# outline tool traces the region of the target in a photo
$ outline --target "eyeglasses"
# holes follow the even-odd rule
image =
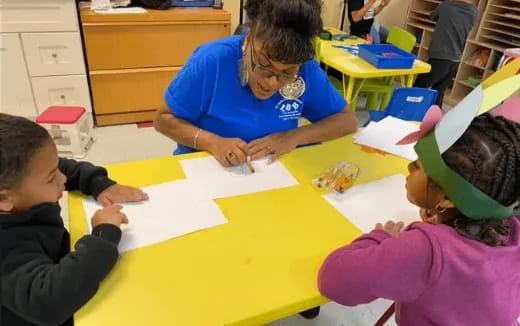
[[[299,77],[300,71],[293,75],[286,74],[282,73],[278,73],[271,70],[265,66],[257,62],[254,56],[254,44],[253,37],[251,37],[251,48],[250,46],[251,59],[252,71],[256,73],[260,76],[264,78],[269,78],[274,75],[280,84],[285,85],[295,82]]]

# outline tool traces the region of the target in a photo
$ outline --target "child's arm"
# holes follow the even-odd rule
[[[351,12],[352,19],[354,22],[358,22],[362,20],[363,18],[372,7],[376,1],[377,0],[368,0],[367,3],[362,6],[356,7],[352,9],[356,9]],[[349,6],[353,6],[354,4],[349,4]],[[355,4],[357,5],[357,1]]]
[[[18,237],[19,241],[11,246],[7,251],[2,262],[2,303],[5,307],[26,320],[39,325],[54,325],[61,324],[69,318],[95,294],[100,283],[107,275],[117,261],[118,255],[117,245],[121,237],[121,231],[116,225],[108,224],[100,224],[93,229],[92,235],[87,235],[81,238],[75,245],[75,251],[66,255],[57,262],[50,257],[46,255],[39,243]]]
[[[327,257],[319,271],[318,286],[323,295],[341,304],[350,306],[370,302],[378,298],[385,298],[400,301],[413,300],[419,296],[437,276],[440,270],[439,254],[434,248],[428,237],[419,229],[414,229],[401,233],[396,237],[392,237],[383,230],[375,230],[362,236],[349,245],[336,250]]]
[[[388,5],[391,0],[382,0],[380,4],[376,9],[375,15],[377,16],[378,15],[382,12],[384,8]]]
[[[67,180],[66,185],[65,183],[66,190],[78,190],[87,195],[91,195],[95,198],[108,187],[112,186],[115,182],[108,178],[106,169],[92,164],[88,162],[78,162],[71,159],[59,158],[59,170],[66,176]]]
[[[91,164],[87,162],[79,162],[70,159],[60,158],[59,163],[59,170],[67,177],[67,181],[65,185],[66,190],[78,190],[87,195],[91,195],[96,199],[104,206],[108,206],[114,203],[127,202],[131,202],[147,200],[148,196],[140,189],[129,186],[120,185],[108,178],[106,169]]]

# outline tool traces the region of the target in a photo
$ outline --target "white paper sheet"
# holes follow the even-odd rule
[[[71,230],[69,228],[70,223],[69,214],[68,195],[68,191],[64,191],[62,197],[59,201],[59,205],[61,208],[61,215],[64,225],[64,226],[67,230]]]
[[[407,201],[405,185],[406,180],[403,175],[398,174],[369,183],[350,188],[345,194],[330,194],[324,195],[325,199],[354,224],[360,228],[365,233],[370,232],[378,222],[383,223],[389,220],[402,221],[407,225],[415,221],[420,221],[419,212],[419,208]]]
[[[419,126],[407,121],[388,116],[378,122],[372,122],[365,128],[359,131],[354,137],[354,142],[359,144],[368,146],[411,160],[417,160],[417,155],[413,147],[415,144],[403,145],[396,145],[396,143],[409,134],[418,130],[419,130]]]
[[[221,166],[214,157],[201,158],[185,160],[181,160],[180,163],[185,173],[187,179],[191,180],[196,185],[198,189],[199,196],[210,199],[229,197],[297,185],[297,181],[279,161],[276,161],[271,164],[267,164],[268,160],[267,158],[252,162],[255,172],[251,173],[245,164],[240,166],[227,168]]]
[[[122,226],[123,234],[122,239],[119,245],[120,252],[123,252],[153,244],[200,230],[227,223],[226,219],[214,201],[210,200],[200,200],[189,180],[180,180],[143,188],[150,198],[148,201],[137,203],[129,203],[121,204],[130,224]],[[91,229],[90,220],[96,210],[102,207],[92,199],[83,201],[83,203],[90,231]]]
[[[104,14],[142,14],[147,13],[147,10],[141,7],[130,7],[126,8],[122,7],[124,8],[112,8],[100,10],[93,10],[97,13]]]

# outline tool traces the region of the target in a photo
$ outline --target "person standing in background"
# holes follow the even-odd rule
[[[382,0],[379,5],[376,5],[377,0],[348,0],[348,18],[350,22],[350,34],[366,39],[366,38],[370,33],[371,28],[374,22],[374,18],[389,4],[391,0]]]
[[[427,74],[421,74],[417,79],[414,86],[435,89],[438,93],[436,104],[442,108],[444,93],[457,73],[459,62],[468,36],[477,21],[478,15],[478,10],[473,4],[473,0],[448,0],[441,3],[429,16],[432,20],[437,22],[429,48],[429,58],[428,62],[431,66],[431,71]]]

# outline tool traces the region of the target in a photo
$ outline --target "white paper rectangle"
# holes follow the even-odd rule
[[[100,10],[93,10],[97,13],[104,14],[142,14],[147,13],[147,10],[141,7],[131,7],[127,8],[111,8]]]
[[[409,134],[418,130],[419,130],[419,126],[407,121],[388,116],[378,122],[372,122],[365,128],[359,131],[354,137],[354,142],[358,144],[364,145],[378,149],[410,160],[417,160],[417,155],[414,149],[414,144],[402,145],[396,145],[396,143]]]
[[[227,223],[226,219],[214,201],[210,200],[200,200],[189,180],[181,180],[142,188],[150,196],[148,201],[137,203],[127,203],[121,204],[130,224],[122,226],[123,234],[119,247],[120,252],[123,252],[153,244],[204,229]],[[84,207],[90,231],[91,230],[90,219],[101,206],[91,198],[83,202]]]
[[[389,220],[402,221],[407,225],[413,222],[420,220],[418,207],[410,203],[407,199],[405,186],[406,180],[403,175],[398,174],[369,183],[350,188],[345,194],[328,194],[323,196],[326,200],[354,224],[361,229],[364,234],[372,231],[377,222],[384,223]]]
[[[187,178],[197,186],[199,195],[209,199],[222,198],[235,196],[291,186],[298,185],[297,181],[283,165],[280,161],[276,161],[271,164],[267,164],[268,159],[263,159],[252,162],[255,172],[251,173],[246,164],[239,166],[226,168],[220,165],[214,157],[207,157],[179,161]]]
[[[64,226],[67,230],[71,230],[69,228],[70,223],[69,214],[68,195],[68,191],[64,191],[62,197],[59,201],[59,205],[61,209],[61,215],[64,225]]]

